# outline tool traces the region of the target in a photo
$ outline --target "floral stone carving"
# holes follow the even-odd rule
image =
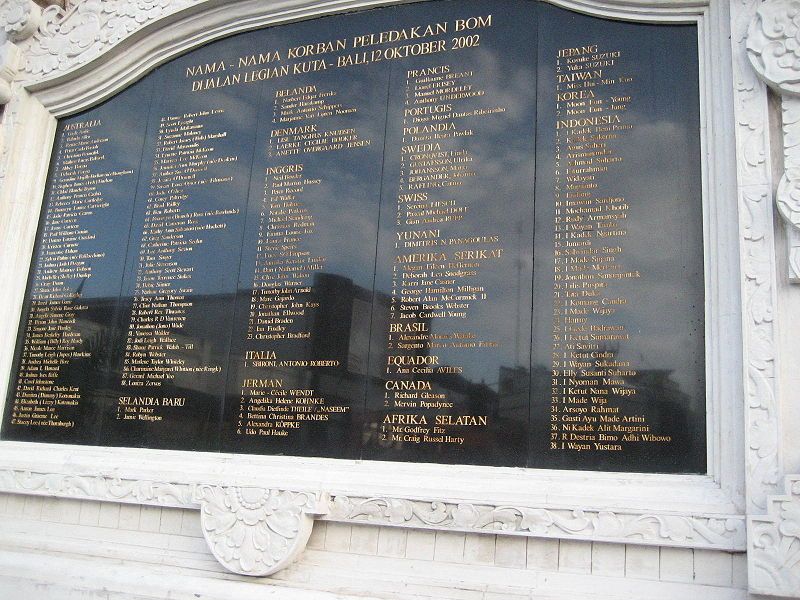
[[[758,9],[748,31],[747,44],[748,55],[755,70],[768,83],[784,92],[800,94],[800,0],[767,0]]]
[[[5,105],[10,102],[13,96],[12,84],[17,75],[21,62],[21,53],[16,43],[26,39],[35,33],[41,19],[41,9],[31,0],[1,0],[0,5],[0,105]]]
[[[572,537],[579,539],[625,541],[631,543],[648,543],[667,545],[691,543],[695,547],[743,547],[745,534],[742,520],[738,518],[681,516],[665,514],[628,514],[609,510],[553,509],[532,507],[496,506],[389,498],[354,498],[338,495],[332,499],[330,515],[324,518],[337,521],[366,522],[387,525],[400,525],[465,531],[505,532],[557,538]]]
[[[746,48],[750,62],[760,78],[782,95],[783,121],[783,142],[785,171],[778,189],[776,199],[778,209],[786,224],[788,241],[789,275],[791,281],[800,283],[800,0],[768,0],[759,6],[748,28]]]
[[[39,25],[41,17],[41,9],[31,0],[4,0],[0,5],[0,26],[7,39],[16,42],[23,40],[33,35]]]
[[[750,517],[748,525],[749,535],[748,551],[749,559],[749,585],[752,592],[764,594],[789,596],[795,598],[800,598],[800,476],[791,476],[786,481],[787,495],[771,497],[767,517]]]
[[[57,73],[62,73],[92,60],[136,31],[158,19],[195,3],[201,0],[83,0],[65,13],[59,6],[50,6],[42,12],[42,23],[27,52],[26,73],[35,78]]]
[[[314,518],[324,511],[324,503],[317,495],[309,493],[251,487],[222,487],[203,485],[196,490],[196,499],[201,505],[201,524],[205,538],[215,558],[227,569],[238,574],[254,576],[267,576],[288,566],[305,547],[312,529]]]

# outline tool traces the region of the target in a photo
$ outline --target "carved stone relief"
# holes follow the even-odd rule
[[[312,530],[314,517],[325,512],[324,503],[319,497],[309,493],[251,487],[220,487],[204,485],[195,488],[195,500],[201,504],[201,525],[206,540],[215,558],[229,571],[243,575],[258,576],[267,576],[288,566],[304,549]]]
[[[743,534],[738,518],[716,518],[645,514],[627,514],[610,510],[557,509],[513,506],[486,506],[467,503],[432,502],[390,498],[352,498],[340,495],[333,498],[329,518],[334,520],[423,527],[445,528],[466,531],[530,533],[537,536],[552,537],[574,536],[583,539],[637,542],[644,540],[656,541],[660,545],[689,542],[698,547],[725,545],[740,539]]]
[[[778,210],[786,225],[788,242],[789,277],[792,282],[800,282],[800,0],[768,0],[759,6],[748,30],[747,39],[748,56],[753,67],[763,80],[781,94],[783,109],[783,143],[785,170],[780,182],[776,199]]]
[[[256,576],[266,576],[288,566],[304,549],[313,526],[314,519],[327,512],[327,497],[320,494],[263,488],[184,484],[178,483],[121,479],[112,477],[47,474],[19,471],[0,471],[0,490],[11,492],[143,504],[200,510],[202,531],[212,553],[225,568],[237,574]]]
[[[790,476],[786,481],[787,495],[770,497],[767,517],[751,517],[748,522],[750,542],[748,580],[752,592],[773,595],[787,595],[793,597],[800,597],[800,569],[797,564],[800,559],[800,476]]]
[[[38,27],[41,19],[41,9],[31,0],[7,0],[0,5],[0,106],[7,104],[12,98],[12,84],[17,75],[22,61],[20,49],[15,44],[24,40],[34,34]]]
[[[46,76],[59,72],[63,72],[90,61],[147,24],[203,0],[83,0],[66,12],[57,5],[46,8],[42,13],[42,24],[26,50],[26,62],[23,68],[27,79]]]
[[[761,83],[753,79],[744,64],[745,56],[735,55],[738,155],[748,163],[739,168],[739,183],[743,209],[745,304],[747,313],[745,337],[748,374],[748,496],[759,511],[748,509],[748,558],[750,591],[763,594],[800,597],[800,544],[798,522],[800,511],[798,476],[787,476],[785,483],[787,495],[780,495],[779,481],[782,473],[778,448],[779,406],[776,384],[775,313],[776,287],[772,237],[771,182],[768,165],[767,100]],[[784,171],[777,189],[775,205],[785,225],[788,243],[789,281],[800,282],[800,3],[796,0],[741,0],[734,4],[733,24],[746,24],[746,33],[739,38],[738,45],[746,47],[746,57],[758,77],[780,94],[782,106],[782,140]],[[767,517],[757,515],[762,510],[767,510]]]
[[[534,505],[524,506],[495,505],[386,497],[356,497],[339,494],[282,491],[258,488],[131,480],[109,477],[35,473],[26,471],[0,470],[0,491],[122,502],[131,502],[194,509],[200,507],[206,536],[212,548],[228,541],[251,538],[261,544],[274,534],[300,543],[312,518],[341,522],[364,523],[490,533],[500,533],[661,545],[682,545],[723,550],[741,550],[745,542],[744,518],[737,516],[674,515],[665,513],[542,507]],[[223,564],[238,560],[223,553]]]
[[[31,0],[5,0],[0,7],[0,24],[2,24],[2,30],[8,40],[12,42],[19,42],[33,35],[39,25],[41,17],[41,8]]]
[[[0,46],[0,106],[3,106],[10,102],[13,96],[12,87],[12,83],[17,73],[18,66],[20,62],[20,52],[16,45],[7,41]]]

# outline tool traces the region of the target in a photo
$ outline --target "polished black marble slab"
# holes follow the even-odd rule
[[[377,242],[376,291],[389,301],[375,298],[372,330],[377,335],[370,354],[371,384],[367,394],[366,442],[364,457],[370,459],[524,466],[526,459],[529,386],[526,376],[509,378],[508,373],[527,370],[530,358],[530,332],[536,104],[536,44],[531,32],[537,28],[536,5],[528,2],[507,3],[505,11],[494,11],[488,2],[421,4],[419,12],[398,20],[397,27],[408,27],[419,21],[452,23],[470,14],[476,26],[491,19],[491,26],[439,36],[445,47],[472,44],[460,49],[393,63],[386,130],[380,229]]]
[[[80,444],[378,460],[615,471],[697,473],[706,471],[703,237],[698,54],[696,26],[634,24],[589,17],[530,0],[422,2],[315,19],[236,35],[204,45],[164,64],[107,102],[59,122],[4,415],[2,439]]]
[[[704,472],[706,463],[704,289],[702,187],[696,26],[661,26],[611,22],[544,5],[540,6],[536,209],[532,383],[529,465],[535,467],[660,472]],[[560,324],[554,323],[554,303],[560,310]],[[584,81],[572,76],[576,73],[593,77]],[[550,411],[558,403],[560,413]]]

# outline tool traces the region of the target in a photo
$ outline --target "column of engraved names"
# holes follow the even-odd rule
[[[194,304],[195,279],[203,275],[195,272],[191,255],[200,249],[206,236],[227,228],[229,219],[239,214],[239,208],[195,210],[192,203],[193,190],[230,183],[232,176],[212,177],[206,173],[212,165],[237,162],[238,156],[224,155],[215,149],[215,141],[227,137],[227,131],[209,131],[216,115],[223,114],[223,108],[165,117],[160,118],[155,147],[152,175],[146,200],[143,226],[136,265],[133,303],[127,332],[121,383],[133,393],[171,384],[180,373],[220,373],[222,369],[219,364],[203,364],[193,355],[194,343],[181,334]],[[186,397],[150,395],[145,397],[121,395],[116,419],[162,420],[157,407],[181,408],[186,404]]]
[[[640,434],[651,429],[640,409],[628,408],[625,402],[636,397],[637,368],[617,355],[637,335],[619,311],[631,303],[630,293],[617,289],[641,284],[642,272],[625,268],[625,239],[628,234],[627,221],[632,207],[627,198],[614,191],[615,169],[621,169],[633,124],[628,122],[628,110],[636,102],[630,93],[616,91],[633,80],[625,73],[623,52],[590,45],[559,49],[556,60],[556,104],[554,182],[554,264],[551,431],[550,450],[573,452],[622,452],[628,444],[644,441]]]
[[[466,414],[463,407],[450,397],[446,376],[462,377],[464,365],[442,356],[459,357],[466,353],[493,351],[500,342],[479,338],[469,325],[476,306],[490,300],[490,293],[481,281],[481,271],[504,255],[500,231],[462,233],[471,208],[462,191],[480,172],[469,143],[482,121],[505,112],[505,107],[475,108],[475,100],[486,93],[474,83],[475,73],[471,70],[457,70],[446,64],[406,71],[397,201],[393,222],[393,244],[395,255],[392,272],[387,343],[386,388],[379,436],[384,443],[395,443],[397,447],[429,444],[470,445],[470,436],[490,426],[488,414]]]
[[[236,433],[240,435],[289,437],[291,431],[300,431],[304,423],[327,421],[331,412],[349,412],[349,406],[333,404],[318,390],[307,386],[305,374],[311,369],[338,367],[340,361],[335,359],[310,359],[307,355],[313,311],[320,307],[313,285],[315,274],[324,271],[327,257],[312,250],[314,238],[321,235],[311,203],[323,181],[320,175],[311,173],[305,157],[324,155],[371,145],[371,139],[363,138],[355,127],[326,127],[326,118],[358,113],[357,109],[336,101],[337,91],[306,85],[277,90],[273,98],[273,116],[266,151],[269,162],[282,162],[266,169],[263,192],[259,207],[256,262],[254,266],[246,336],[250,349],[245,351],[244,366],[248,371],[242,383]]]
[[[103,193],[103,187],[133,174],[132,170],[106,170],[104,148],[110,139],[97,130],[103,128],[100,119],[66,124],[60,139],[52,169],[54,173],[41,232],[41,240],[31,284],[30,309],[25,326],[12,409],[11,424],[24,426],[70,428],[76,424],[72,417],[82,400],[82,391],[78,385],[67,385],[60,382],[63,371],[75,360],[91,358],[91,353],[85,349],[85,338],[78,324],[89,305],[81,299],[84,285],[92,276],[96,266],[105,259],[105,252],[94,248],[98,233],[86,222],[99,216],[110,206]]]

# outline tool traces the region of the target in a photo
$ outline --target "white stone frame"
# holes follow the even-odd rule
[[[780,484],[778,395],[775,383],[775,259],[772,244],[772,210],[765,91],[744,57],[745,32],[760,0],[548,0],[553,4],[593,15],[643,22],[697,23],[699,32],[704,205],[709,476],[623,474],[375,462],[0,442],[0,491],[202,509],[203,529],[215,556],[232,572],[263,576],[284,567],[302,549],[315,519],[589,540],[740,551],[746,549],[745,515],[780,529],[781,514],[766,516],[769,497],[782,491]],[[227,0],[79,0],[66,14],[54,5],[40,12],[31,0],[6,0],[0,8],[0,50],[0,102],[8,102],[0,127],[0,341],[0,409],[4,400],[57,117],[76,112],[109,97],[157,65],[193,46],[236,32],[342,11],[402,3],[395,0]],[[751,559],[751,586],[765,594],[786,592],[798,566],[781,568],[780,557],[767,560],[789,584],[762,585]],[[251,523],[239,545],[226,543],[239,538],[237,515]],[[751,554],[759,545],[751,535]]]

